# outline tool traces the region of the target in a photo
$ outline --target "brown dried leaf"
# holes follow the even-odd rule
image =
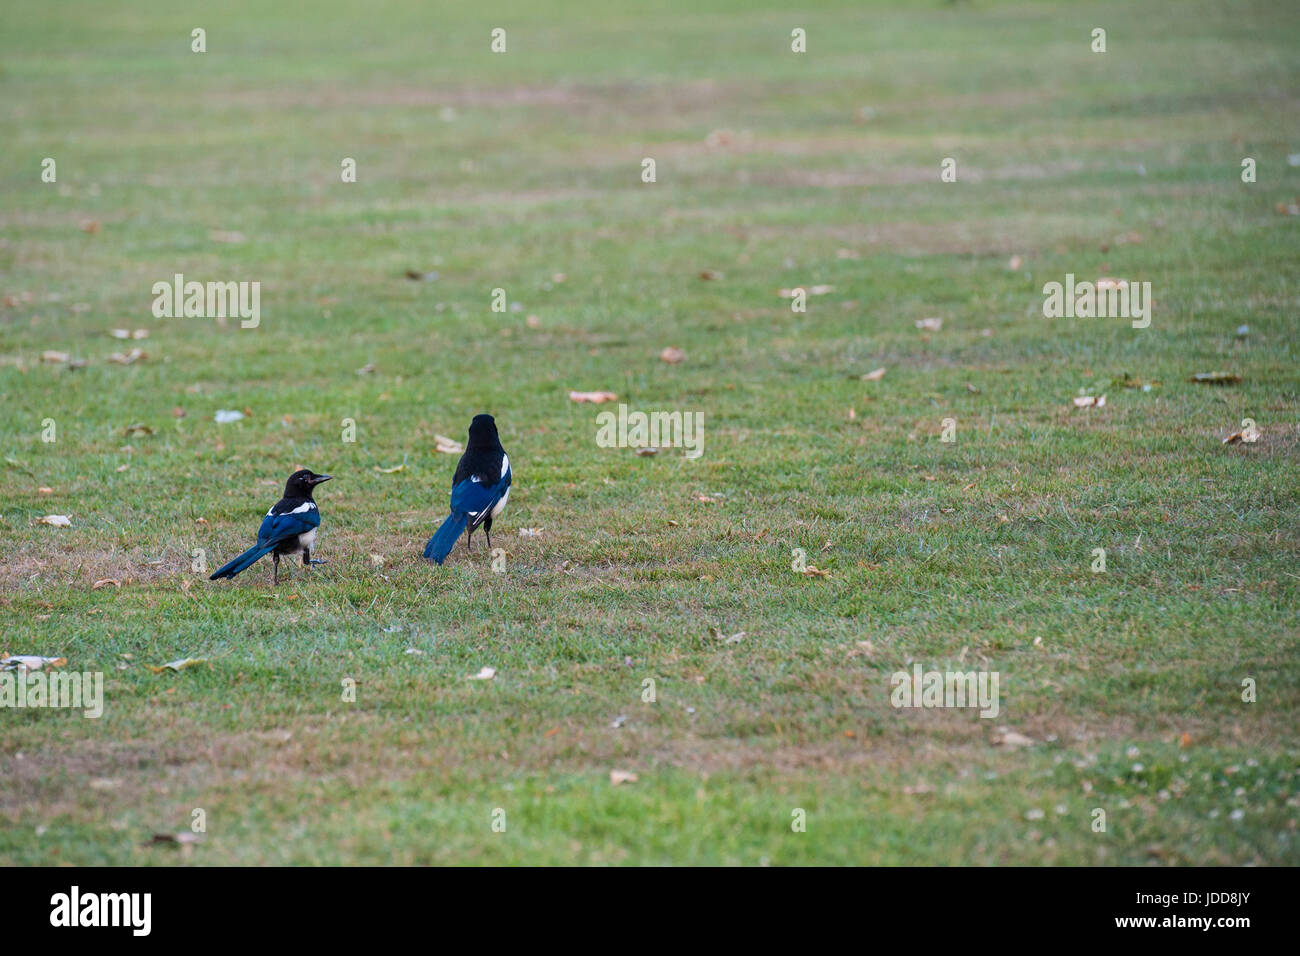
[[[154,666],[148,665],[148,669],[155,674],[160,674],[166,671],[178,672],[185,669],[202,664],[207,663],[207,659],[187,657],[167,662],[160,666]]]
[[[440,434],[435,434],[435,451],[448,454],[458,454],[464,451],[463,445],[456,440]]]
[[[617,394],[606,391],[593,391],[589,392],[573,391],[569,391],[569,400],[580,403],[585,402],[596,403],[600,403],[617,400]]]
[[[1000,727],[998,734],[993,739],[993,744],[1010,749],[1016,749],[1033,745],[1036,741],[1015,731]]]

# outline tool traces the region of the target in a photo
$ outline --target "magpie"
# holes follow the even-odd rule
[[[501,514],[507,503],[512,477],[509,459],[500,443],[494,418],[486,413],[475,416],[469,427],[467,445],[455,471],[450,498],[450,513],[426,545],[423,556],[441,565],[452,549],[460,534],[468,528],[467,550],[471,549],[473,531],[482,524],[491,549],[490,531],[493,520]]]
[[[224,565],[211,575],[210,580],[232,578],[269,553],[273,554],[274,572],[273,584],[278,584],[278,567],[281,555],[292,555],[302,551],[304,567],[323,561],[312,561],[310,553],[320,521],[319,510],[312,497],[315,486],[331,479],[331,475],[315,474],[306,468],[293,473],[286,482],[284,497],[268,511],[260,526],[256,545]]]

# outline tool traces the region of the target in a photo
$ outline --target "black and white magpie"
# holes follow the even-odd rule
[[[501,514],[507,503],[512,477],[509,459],[500,443],[494,418],[486,413],[475,416],[469,427],[468,442],[455,471],[450,499],[450,513],[426,545],[423,556],[439,564],[443,563],[462,531],[468,529],[467,550],[471,549],[473,531],[482,524],[491,549],[490,531],[493,519]]]
[[[232,578],[269,553],[273,554],[274,572],[273,582],[278,585],[278,567],[281,555],[292,555],[302,551],[304,566],[324,562],[311,560],[310,553],[320,521],[319,509],[313,499],[313,491],[316,485],[329,480],[333,476],[316,474],[305,468],[293,473],[286,482],[284,497],[268,511],[260,526],[256,545],[224,565],[211,575],[210,579]]]

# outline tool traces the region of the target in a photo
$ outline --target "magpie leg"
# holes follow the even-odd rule
[[[473,529],[469,529],[467,533],[466,543],[467,547],[467,552],[472,553],[472,537]]]
[[[492,517],[487,517],[484,522],[484,529],[487,540],[487,544],[490,552],[492,547],[491,544],[490,531],[492,523]]]
[[[273,586],[278,586],[278,568],[280,561],[280,557],[277,552],[273,552]]]
[[[302,552],[303,558],[303,565],[308,568],[311,566],[310,549],[304,548]]]

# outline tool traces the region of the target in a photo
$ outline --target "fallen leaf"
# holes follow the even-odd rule
[[[70,357],[69,353],[52,350],[42,351],[41,358],[43,362],[54,364],[67,363]]]
[[[185,669],[202,664],[207,663],[207,659],[199,658],[190,658],[188,657],[167,662],[160,666],[153,666],[149,665],[147,669],[156,674],[160,674],[166,671],[178,672]]]
[[[1019,271],[1023,263],[1022,257],[1018,255],[1013,255],[1009,261],[1007,267],[1009,271]]]
[[[660,354],[660,359],[666,363],[671,364],[678,364],[684,361],[686,357],[685,353],[681,349],[671,346],[665,348]]]
[[[64,515],[47,515],[37,519],[37,523],[41,523],[50,525],[54,527],[70,527],[71,523],[70,516]]]
[[[383,468],[379,466],[374,466],[374,471],[383,474],[392,474],[397,472],[404,471],[406,467],[405,463],[403,463],[389,468]]]
[[[933,317],[916,320],[915,328],[926,331],[938,331],[942,328],[943,322],[943,318]]]
[[[1241,376],[1231,373],[1219,371],[1195,373],[1188,381],[1201,384],[1222,385],[1239,384],[1242,380]]]
[[[108,361],[116,364],[129,365],[143,359],[147,358],[147,353],[138,348],[134,348],[126,353],[113,353],[108,357]]]
[[[92,586],[92,590],[96,590],[110,585],[116,588],[121,588],[122,582],[117,579],[101,579],[94,582]]]
[[[54,489],[50,487],[46,486],[41,486],[36,490],[41,494],[54,494]]]
[[[518,533],[520,537],[541,537],[543,528],[521,528]]]
[[[440,453],[455,454],[463,452],[464,448],[462,444],[456,440],[440,434],[435,434],[435,450]]]
[[[542,323],[538,316],[530,314],[526,317],[525,321],[527,326],[535,329],[540,327]]]
[[[639,780],[637,773],[619,770],[611,770],[609,775],[611,784],[616,786],[625,783],[633,783]]]
[[[724,279],[724,275],[722,272],[714,270],[704,270],[699,273],[699,278],[707,281]]]
[[[1014,731],[1005,728],[1001,728],[999,733],[994,737],[993,742],[996,745],[1002,746],[1008,749],[1015,749],[1028,746],[1032,746],[1035,742],[1033,739]]]
[[[820,569],[812,565],[807,565],[802,572],[805,576],[824,577],[828,577],[831,572],[827,569]]]
[[[778,290],[778,295],[784,298],[792,298],[799,289],[803,289],[808,295],[817,296],[828,294],[834,290],[834,285],[819,284],[818,285],[802,286],[791,289],[787,289],[783,288]]]
[[[861,379],[865,381],[880,381],[886,373],[886,368],[881,367],[861,376]]]
[[[1106,404],[1106,395],[1099,396],[1078,396],[1073,399],[1073,405],[1080,408],[1093,407],[1104,407]]]
[[[570,391],[569,396],[570,400],[580,403],[584,402],[599,403],[616,400],[617,396],[615,393],[604,391],[582,392],[578,391]]]
[[[176,834],[166,833],[155,833],[152,837],[152,843],[159,844],[194,845],[202,842],[203,836],[200,834],[188,831],[184,831]]]
[[[468,679],[475,680],[493,680],[496,674],[496,670],[492,667],[484,666],[477,674],[469,676]]]
[[[127,425],[124,431],[125,436],[148,435],[154,435],[154,428],[138,422]]]
[[[98,220],[85,219],[80,221],[79,226],[82,231],[91,234],[96,234],[101,230],[101,225]]]
[[[375,363],[371,362],[357,370],[357,374],[360,375],[372,374],[376,371],[376,367]]]
[[[436,281],[439,276],[438,272],[423,272],[408,269],[405,273],[405,278],[415,281]]]
[[[658,454],[660,450],[658,447],[640,447],[635,449],[636,455],[644,457],[652,456]]]

